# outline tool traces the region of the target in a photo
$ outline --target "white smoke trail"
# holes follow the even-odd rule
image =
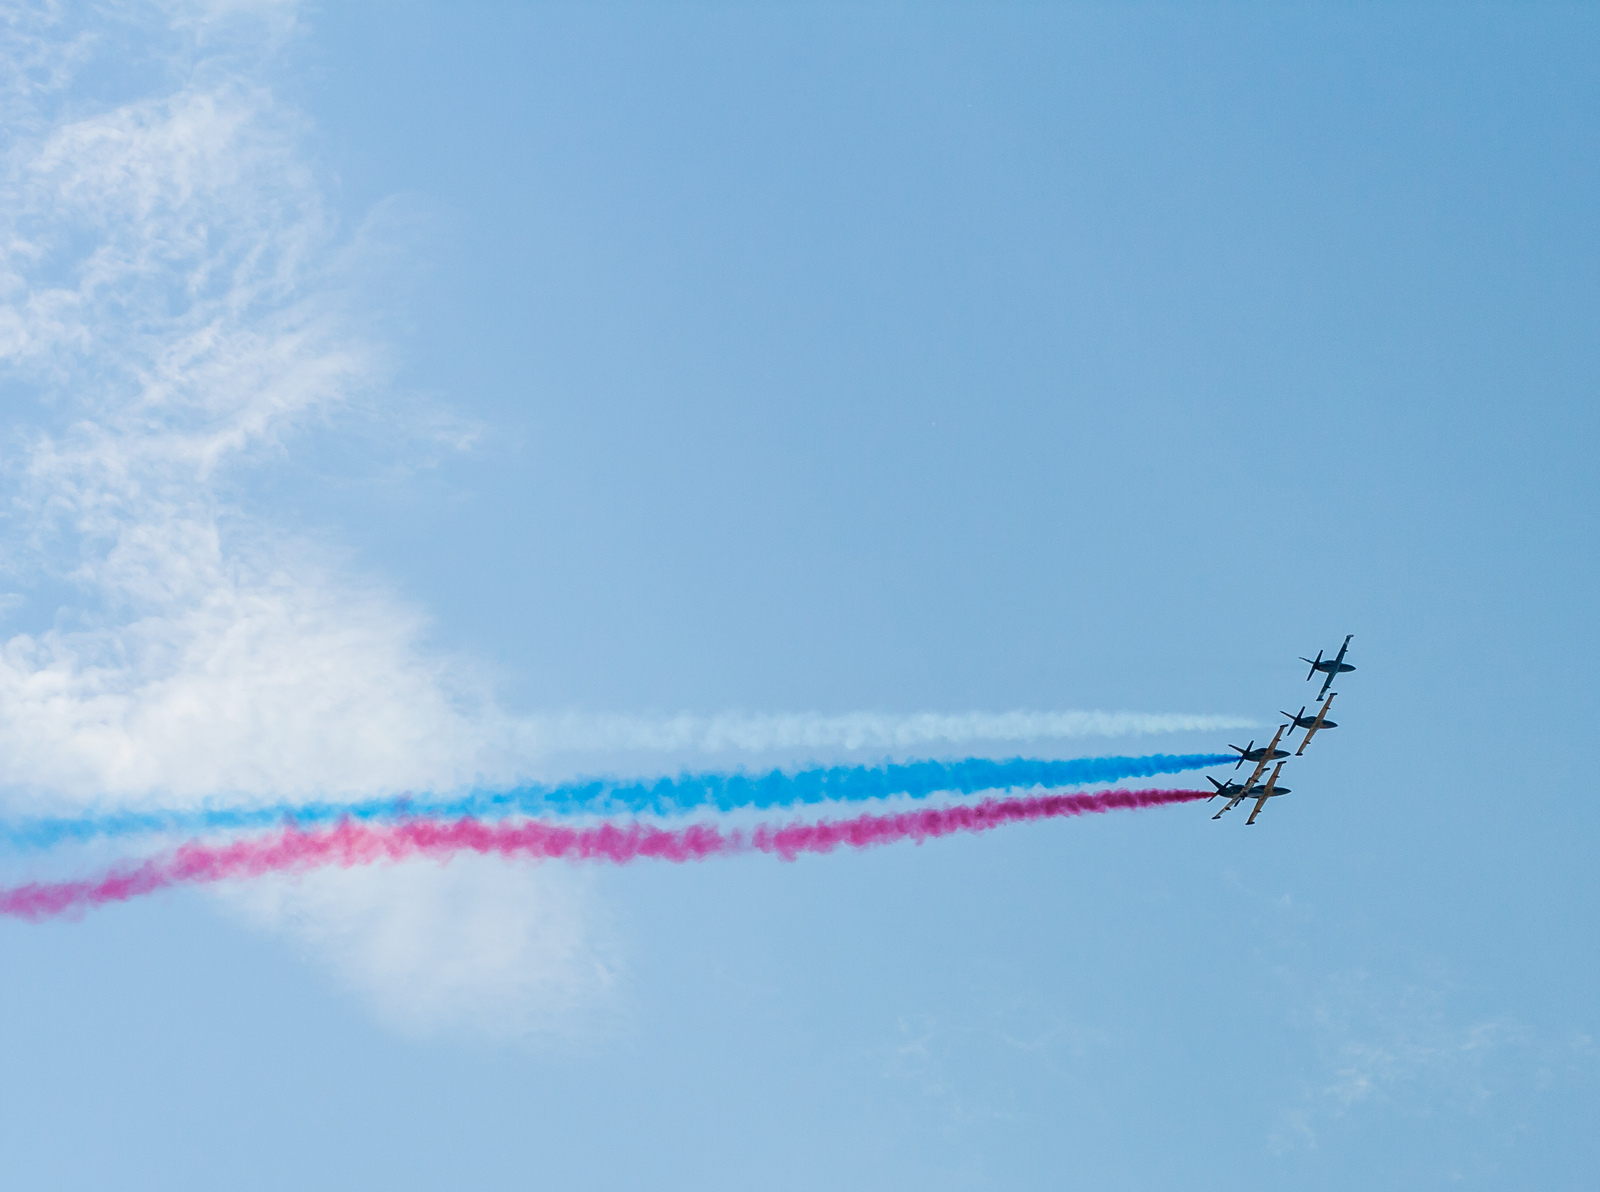
[[[1183,732],[1210,732],[1253,727],[1254,721],[1237,716],[1093,711],[1023,711],[895,714],[864,712],[827,715],[816,713],[735,713],[654,717],[611,715],[546,717],[534,722],[551,749],[592,752],[653,751],[665,753],[715,753],[842,749],[900,750],[964,744],[1046,741],[1095,737],[1116,738]]]

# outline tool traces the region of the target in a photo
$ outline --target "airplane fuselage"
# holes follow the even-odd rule
[[[1264,747],[1258,749],[1240,750],[1242,761],[1258,762],[1264,760],[1275,760],[1291,756],[1286,750],[1269,750]]]
[[[1269,784],[1265,786],[1241,786],[1235,783],[1230,783],[1225,787],[1219,787],[1218,794],[1228,800],[1225,806],[1212,817],[1216,821],[1241,802],[1253,798],[1264,804],[1265,799],[1290,792],[1291,788]]]
[[[1347,635],[1336,656],[1330,659],[1324,659],[1320,650],[1316,659],[1301,658],[1313,668],[1308,673],[1308,680],[1318,673],[1327,675],[1319,696],[1325,694],[1335,676],[1353,671],[1355,666],[1342,662],[1354,635]]]

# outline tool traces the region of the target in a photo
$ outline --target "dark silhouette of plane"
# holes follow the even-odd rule
[[[1207,779],[1216,789],[1216,793],[1211,798],[1219,796],[1227,798],[1239,793],[1245,789],[1244,785],[1236,781],[1230,780],[1221,783],[1208,775]]]
[[[1236,765],[1236,770],[1246,761],[1262,763],[1264,765],[1280,758],[1286,758],[1291,755],[1286,751],[1275,748],[1287,725],[1279,726],[1278,731],[1271,743],[1260,748],[1255,748],[1253,738],[1246,748],[1231,745],[1227,747],[1241,754],[1240,758]]]
[[[1308,674],[1308,682],[1319,670],[1327,676],[1317,698],[1321,699],[1327,694],[1329,686],[1337,675],[1354,671],[1354,666],[1343,662],[1350,641],[1354,636],[1348,634],[1334,659],[1324,660],[1320,649],[1315,660],[1300,658],[1310,664],[1312,669]]]
[[[1208,778],[1218,789],[1217,793],[1229,799],[1228,803],[1213,816],[1214,821],[1247,798],[1254,796],[1259,800],[1255,811],[1248,822],[1253,822],[1255,815],[1267,798],[1287,793],[1291,788],[1276,786],[1279,772],[1286,763],[1281,760],[1265,787],[1256,787],[1253,781],[1242,784],[1231,782],[1224,784],[1219,784],[1213,779]]]
[[[1298,714],[1290,717],[1293,723],[1289,735],[1298,727],[1308,730],[1295,756],[1300,756],[1312,737],[1319,731],[1338,727],[1337,723],[1326,719],[1328,710],[1337,693],[1331,693],[1317,713],[1307,716],[1305,705]]]

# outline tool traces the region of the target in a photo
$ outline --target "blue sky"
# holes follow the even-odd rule
[[[9,26],[1,338],[7,443],[0,789],[8,813],[372,794],[603,769],[1216,749],[1237,730],[1016,740],[775,737],[741,754],[645,741],[641,726],[795,714],[902,727],[911,713],[1112,710],[1270,720],[1312,694],[1297,658],[1356,634],[1332,732],[1287,772],[1295,789],[1251,827],[1186,806],[847,855],[604,870],[455,861],[168,894],[51,925],[0,923],[0,1173],[11,1188],[684,1187],[710,1188],[1591,1187],[1600,1078],[1590,663],[1596,654],[1597,19],[1584,7],[607,7],[180,4],[22,15]],[[103,861],[95,850],[0,857],[7,879]]]

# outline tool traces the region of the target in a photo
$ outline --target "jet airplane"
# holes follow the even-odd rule
[[[1212,819],[1216,820],[1248,797],[1256,796],[1263,799],[1288,792],[1290,788],[1275,786],[1278,773],[1286,762],[1279,762],[1278,766],[1266,787],[1255,786],[1254,781],[1243,784],[1232,782],[1220,785],[1213,779],[1207,778],[1218,788],[1216,793],[1230,800]]]
[[[1258,797],[1256,804],[1246,822],[1246,826],[1252,826],[1268,799],[1277,795],[1281,795],[1289,792],[1289,787],[1277,788],[1276,785],[1279,774],[1286,762],[1279,762],[1272,775]]]
[[[1208,775],[1207,779],[1216,789],[1216,793],[1209,798],[1220,796],[1227,798],[1239,793],[1245,789],[1244,785],[1232,780],[1220,783]]]
[[[1281,725],[1271,743],[1261,748],[1255,748],[1253,738],[1245,749],[1231,745],[1227,746],[1241,755],[1236,765],[1236,770],[1246,761],[1261,763],[1262,767],[1277,759],[1290,757],[1289,752],[1275,748],[1287,725]]]
[[[1220,819],[1221,815],[1235,806],[1248,792],[1248,786],[1232,780],[1221,783],[1208,775],[1207,779],[1216,789],[1216,793],[1210,798],[1222,797],[1229,800],[1224,806],[1212,819]]]
[[[1329,686],[1337,675],[1354,671],[1354,666],[1343,662],[1352,635],[1347,635],[1335,658],[1324,660],[1320,650],[1315,660],[1302,658],[1300,660],[1308,662],[1312,668],[1308,675],[1308,682],[1319,670],[1327,676],[1317,698],[1321,699],[1327,694]]]
[[[1290,736],[1295,728],[1302,728],[1308,730],[1295,756],[1300,756],[1312,737],[1319,731],[1338,727],[1336,722],[1326,719],[1328,710],[1337,693],[1331,693],[1317,713],[1310,716],[1305,715],[1306,709],[1303,705],[1299,714],[1291,716],[1293,726],[1290,730]]]

